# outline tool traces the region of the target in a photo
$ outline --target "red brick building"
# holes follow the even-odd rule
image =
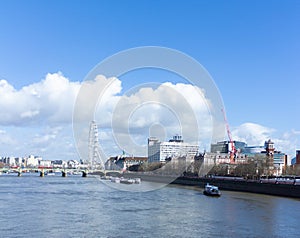
[[[300,150],[297,150],[296,153],[296,164],[298,164],[299,166],[300,162]]]

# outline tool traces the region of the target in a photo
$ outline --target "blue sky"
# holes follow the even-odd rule
[[[293,134],[293,142],[290,142],[291,151],[300,147],[299,142],[299,111],[300,99],[299,95],[300,61],[300,1],[232,1],[95,1],[32,1],[0,0],[0,79],[4,79],[17,90],[45,79],[47,74],[61,72],[71,82],[80,82],[93,67],[108,56],[129,48],[150,45],[169,47],[186,53],[201,63],[209,72],[215,81],[222,95],[227,113],[227,117],[233,131],[245,123],[254,123],[274,130],[271,135],[280,138],[289,133]],[[0,125],[2,130],[9,134],[17,129],[8,123]],[[26,126],[22,125],[22,133],[26,134]]]

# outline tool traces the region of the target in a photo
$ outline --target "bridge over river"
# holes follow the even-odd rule
[[[83,168],[78,169],[62,168],[40,167],[20,168],[2,167],[4,168],[0,168],[0,174],[6,173],[7,174],[17,174],[17,176],[22,176],[23,173],[39,173],[41,177],[58,174],[61,174],[62,177],[66,177],[69,175],[82,175],[82,177],[87,177],[88,174],[92,175],[101,176],[118,176],[122,174],[122,171],[114,170],[93,169]]]

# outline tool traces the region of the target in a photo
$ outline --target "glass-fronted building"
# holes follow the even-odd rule
[[[231,145],[230,141],[223,141],[212,144],[211,145],[211,153],[226,153],[226,154],[232,151]],[[247,145],[245,142],[237,141],[233,141],[235,149],[239,151],[243,151],[244,149]]]
[[[247,146],[243,149],[242,153],[246,155],[258,154],[263,152],[264,150],[265,152],[265,146]]]

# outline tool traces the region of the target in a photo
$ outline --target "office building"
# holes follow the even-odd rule
[[[167,160],[180,157],[193,158],[198,153],[198,149],[199,149],[198,145],[194,145],[187,143],[184,142],[181,136],[175,136],[167,142],[162,142],[157,139],[158,138],[153,137],[149,138],[148,141],[148,161],[149,163],[158,162],[164,162]]]

